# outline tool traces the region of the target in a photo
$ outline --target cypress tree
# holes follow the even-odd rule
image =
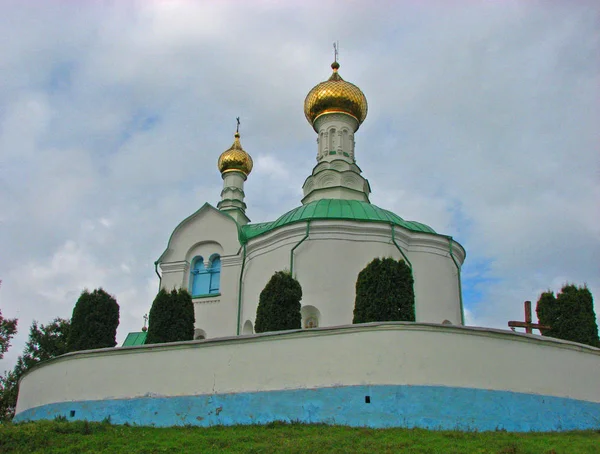
[[[301,305],[302,291],[301,286],[297,280],[293,278],[289,272],[283,271],[279,271],[273,275],[259,296],[259,304],[257,310],[255,328],[255,332],[259,333],[264,332],[297,329],[301,329]]]
[[[410,268],[403,260],[397,261],[391,258],[376,258],[371,262],[359,273],[356,284],[356,292],[353,323],[363,323],[379,321],[415,321],[414,293],[412,272]]]
[[[579,287],[568,283],[562,288],[560,293],[555,297],[553,292],[543,292],[537,303],[536,311],[541,324],[548,325],[551,329],[543,331],[543,335],[590,345],[600,348],[600,342],[596,317],[593,305],[593,297],[587,286]]]
[[[101,288],[99,288],[90,293],[87,289],[82,292],[73,310],[70,329],[67,341],[67,347],[68,351],[75,351],[111,347],[116,346],[116,331],[119,324],[119,306],[114,298]]]
[[[193,304],[191,296],[187,290],[183,289],[175,290],[168,292],[162,288],[158,293],[152,305],[149,315],[149,323],[146,344],[173,342],[191,340],[193,339],[195,319]]]

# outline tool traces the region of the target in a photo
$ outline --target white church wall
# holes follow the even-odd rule
[[[295,249],[293,271],[302,286],[303,294],[302,305],[310,305],[320,310],[320,326],[332,326],[352,323],[355,294],[355,285],[359,272],[376,257],[392,257],[396,260],[404,258],[391,239],[391,227],[383,224],[342,221],[313,221],[310,226],[308,238]],[[440,236],[414,234],[403,229],[396,228],[396,241],[403,250],[414,268],[416,312],[416,321],[439,323],[447,320],[454,324],[461,324],[461,307],[457,271],[449,253],[448,239]],[[254,321],[260,293],[274,272],[290,268],[290,251],[306,236],[306,223],[300,223],[282,228],[275,232],[250,242],[243,289],[243,318]],[[460,265],[464,259],[464,250],[455,244],[455,253]]]
[[[22,378],[17,406],[17,419],[51,419],[59,415],[78,419],[101,420],[109,416],[113,422],[162,425],[185,424],[207,425],[264,422],[280,419],[382,427],[407,425],[420,427],[480,430],[564,430],[596,427],[600,416],[600,389],[593,378],[600,375],[600,349],[558,340],[491,329],[396,322],[285,332],[202,341],[92,351],[69,354],[47,362],[33,369]]]
[[[238,255],[233,257],[225,257],[222,261],[220,289],[220,294],[216,296],[208,296],[201,298],[194,298],[195,322],[195,327],[206,331],[206,338],[221,337],[235,335],[237,331],[238,289],[240,268]]]
[[[207,261],[214,254],[221,256],[221,269],[219,294],[193,299],[196,322],[195,327],[204,331],[207,337],[220,337],[236,334],[237,318],[237,297],[239,274],[239,258],[240,248],[237,225],[231,218],[209,205],[205,206],[177,227],[169,241],[167,250],[160,259],[160,267],[162,272],[161,287],[168,290],[182,287],[190,290],[190,267],[194,257],[201,256]]]
[[[212,241],[220,244],[225,255],[231,255],[236,254],[239,249],[238,231],[237,224],[229,217],[210,205],[204,205],[204,207],[177,226],[170,239],[166,250],[160,260],[161,263],[168,263],[173,260],[176,261],[188,256],[189,251],[197,244],[204,241]]]
[[[414,287],[416,298],[416,320],[421,322],[440,323],[447,320],[454,324],[462,324],[462,311],[460,301],[460,293],[458,269],[450,257],[448,240],[442,237],[433,237],[429,236],[421,239],[427,244],[413,245],[410,249],[410,259],[413,265]],[[460,261],[459,265],[464,259],[464,255],[459,251],[453,251]]]

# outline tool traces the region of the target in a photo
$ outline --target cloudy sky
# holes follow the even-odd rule
[[[312,86],[329,77],[333,41],[340,40],[340,75],[362,88],[369,102],[369,115],[356,135],[356,158],[373,189],[372,202],[410,220],[423,222],[463,243],[468,253],[462,274],[468,324],[505,328],[507,320],[523,318],[523,300],[535,300],[543,289],[558,290],[564,282],[585,283],[600,300],[600,102],[600,4],[596,1],[308,1],[48,1],[0,0],[0,279],[0,308],[4,316],[19,318],[20,332],[0,367],[0,371],[10,367],[22,349],[32,320],[45,323],[57,316],[69,317],[81,289],[101,286],[117,297],[122,312],[117,341],[141,327],[159,285],[153,266],[177,223],[206,202],[217,203],[222,183],[215,164],[220,153],[231,145],[236,115],[242,118],[242,143],[256,163],[246,186],[248,214],[254,223],[272,220],[300,204],[302,183],[316,162],[315,134],[303,116],[303,99]]]

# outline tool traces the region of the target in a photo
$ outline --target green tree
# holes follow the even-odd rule
[[[301,329],[301,308],[302,288],[298,281],[292,277],[290,273],[285,271],[279,271],[273,275],[259,296],[259,301],[256,318],[255,329],[256,333],[296,329]]]
[[[17,319],[5,319],[0,310],[0,359],[2,359],[4,355],[7,351],[10,346],[10,341],[17,331],[17,326],[18,322]],[[0,279],[0,286],[2,282]]]
[[[593,304],[592,294],[586,286],[580,287],[567,283],[556,297],[552,291],[542,293],[536,305],[536,311],[541,324],[549,326],[550,330],[544,330],[542,335],[600,347],[600,342],[596,317]]]
[[[17,327],[18,319],[7,319],[3,317],[0,310],[0,359],[2,359],[4,355],[10,346],[10,341],[17,331]]]
[[[403,260],[397,261],[391,258],[376,258],[371,262],[359,273],[356,284],[356,292],[353,323],[363,323],[381,321],[415,321],[415,312],[412,270]]]
[[[148,333],[145,344],[162,343],[191,340],[193,340],[195,319],[193,303],[190,293],[186,289],[173,290],[169,292],[162,288],[158,293],[152,305],[149,315],[149,320]]]
[[[10,420],[14,415],[18,392],[18,382],[24,373],[40,362],[59,356],[68,352],[67,347],[67,340],[71,321],[59,318],[57,318],[47,325],[39,325],[35,320],[31,325],[29,336],[22,355],[18,357],[15,367],[0,378],[0,420]]]
[[[69,351],[75,351],[111,347],[116,347],[116,331],[119,324],[119,306],[114,298],[101,288],[90,293],[87,289],[82,292],[73,310],[70,333],[68,340],[68,347]]]

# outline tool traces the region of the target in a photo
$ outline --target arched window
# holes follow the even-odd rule
[[[252,321],[248,320],[244,323],[242,334],[246,335],[249,334],[253,334],[254,332]]]
[[[202,256],[198,256],[193,260],[190,278],[190,290],[193,297],[220,293],[220,277],[221,263],[219,255],[215,254],[211,256],[211,257],[207,267]]]
[[[319,310],[315,307],[311,305],[301,306],[302,326],[305,329],[319,328],[320,324],[321,315]]]
[[[335,140],[336,130],[333,128],[329,130],[329,146],[328,148],[330,152],[335,150],[335,145],[336,147]]]
[[[344,129],[343,131],[342,129],[341,141],[341,145],[342,151],[347,153],[348,152],[350,151],[348,135],[348,130]]]
[[[219,293],[220,289],[220,281],[221,261],[219,255],[215,254],[211,258],[211,262],[209,270],[210,277],[210,281],[209,294]]]

